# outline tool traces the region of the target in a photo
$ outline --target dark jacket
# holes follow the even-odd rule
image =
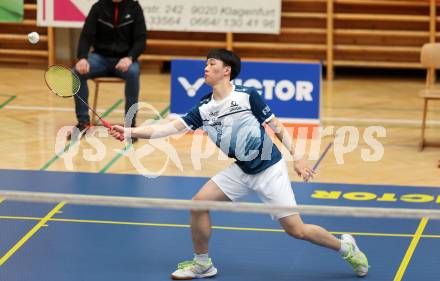
[[[110,0],[100,0],[93,5],[86,19],[80,36],[77,55],[78,59],[87,58],[91,46],[95,52],[106,57],[120,58],[129,56],[135,61],[145,49],[147,36],[146,25],[142,9],[138,2],[134,0],[124,0],[118,4],[118,21],[115,25],[115,6],[117,5]]]

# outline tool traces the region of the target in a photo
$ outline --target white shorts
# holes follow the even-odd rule
[[[231,201],[235,201],[248,194],[255,192],[264,203],[270,205],[296,207],[296,202],[289,178],[287,167],[283,158],[280,161],[263,171],[253,175],[244,173],[237,164],[233,163],[227,168],[216,175],[212,179]],[[294,211],[290,212],[282,212],[272,214],[272,219],[277,220],[290,215],[297,214],[297,212]]]

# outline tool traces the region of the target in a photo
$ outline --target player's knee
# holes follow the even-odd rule
[[[197,194],[193,196],[192,199],[194,201],[206,200],[201,196],[202,195]]]
[[[208,213],[208,210],[192,210],[190,211],[192,216],[198,216]],[[207,200],[201,196],[197,194],[191,199],[194,201],[196,201]]]
[[[139,72],[139,67],[137,67],[133,65],[129,67],[126,74],[128,79],[139,79],[140,71]]]
[[[190,212],[192,217],[195,218],[196,218],[208,215],[209,213],[209,211],[207,210],[191,210]]]
[[[286,233],[292,237],[303,240],[305,239],[305,233],[303,229],[301,228],[287,228],[289,229],[285,229]]]

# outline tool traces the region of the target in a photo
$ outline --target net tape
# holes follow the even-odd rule
[[[53,193],[14,191],[0,190],[0,197],[6,200],[30,202],[56,203],[63,202],[76,205],[86,205],[116,207],[145,208],[175,209],[180,210],[203,210],[270,214],[280,212],[295,211],[303,215],[338,216],[347,217],[395,218],[423,218],[440,219],[440,210],[419,209],[389,208],[354,207],[332,206],[300,205],[293,207],[267,205],[260,203],[230,202],[204,201],[151,198],[128,197],[114,196],[88,195]]]

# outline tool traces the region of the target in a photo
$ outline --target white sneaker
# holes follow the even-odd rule
[[[217,269],[213,265],[213,264],[210,258],[209,262],[205,264],[199,262],[195,260],[189,261],[185,261],[178,264],[177,269],[171,274],[171,278],[175,280],[187,280],[199,278],[207,278],[215,276],[217,273]]]
[[[362,277],[366,276],[368,272],[369,267],[367,258],[363,252],[361,252],[356,243],[354,237],[348,234],[344,234],[341,236],[341,240],[346,242],[349,246],[349,250],[348,253],[342,258],[345,260],[353,267],[353,269],[357,275],[357,276]]]

